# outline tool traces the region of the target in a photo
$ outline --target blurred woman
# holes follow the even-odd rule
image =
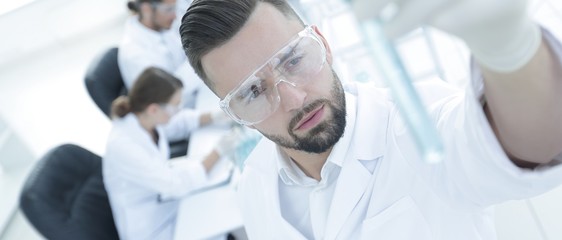
[[[178,198],[206,182],[207,173],[219,159],[219,153],[224,153],[231,143],[223,143],[223,147],[216,147],[202,162],[196,161],[188,162],[192,165],[169,165],[168,157],[169,155],[168,142],[163,130],[160,126],[167,123],[173,115],[179,111],[181,100],[182,82],[173,76],[160,69],[151,67],[145,70],[129,91],[129,95],[120,97],[113,102],[112,111],[114,118],[103,161],[103,177],[110,201],[116,225],[121,239],[172,239],[175,225],[177,211],[179,204]]]
[[[151,67],[157,67],[176,77],[183,82],[181,107],[185,109],[175,116],[171,121],[175,128],[164,127],[164,130],[170,142],[188,139],[191,132],[195,129],[208,124],[227,124],[231,122],[223,111],[199,111],[195,109],[197,93],[203,84],[188,62],[181,43],[178,28],[172,24],[177,21],[176,11],[185,10],[190,2],[185,0],[131,0],[127,1],[127,8],[134,14],[127,19],[122,39],[119,45],[118,58],[118,64],[125,85],[129,91],[145,69]]]

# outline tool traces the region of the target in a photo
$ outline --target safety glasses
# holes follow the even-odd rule
[[[312,78],[313,80],[323,67],[326,61],[326,49],[323,43],[314,31],[312,27],[308,26],[296,35],[283,47],[261,66],[253,72],[236,87],[225,96],[220,102],[220,106],[232,119],[241,124],[246,125],[251,125],[256,124],[264,120],[278,109],[281,99],[278,90],[278,85],[284,83],[288,84],[293,87],[298,87],[309,83]]]
[[[152,6],[154,9],[163,13],[169,14],[170,13],[175,13],[176,9],[176,4],[160,3],[154,3],[153,1]]]

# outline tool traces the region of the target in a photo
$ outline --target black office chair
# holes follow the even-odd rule
[[[56,147],[50,151],[38,161],[34,169],[28,177],[22,191],[20,198],[20,207],[24,214],[34,227],[47,239],[73,240],[78,239],[119,239],[108,198],[103,182],[101,157],[81,147],[70,144],[66,144]]]
[[[112,47],[94,58],[94,59],[90,64],[85,77],[85,83],[89,94],[98,107],[107,117],[111,117],[111,102],[119,96],[128,94],[120,72],[117,58],[118,54],[118,47]],[[186,155],[188,146],[188,142],[187,139],[178,141],[170,142],[170,152],[172,158]]]
[[[85,83],[89,94],[99,108],[106,116],[110,117],[111,113],[111,102],[119,96],[127,94],[127,89],[124,84],[117,60],[118,48],[112,47],[94,58],[87,71],[85,78]]]

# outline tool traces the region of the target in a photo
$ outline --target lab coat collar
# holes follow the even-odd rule
[[[284,152],[277,147],[277,159],[278,173],[281,180],[284,184],[289,185],[313,186],[319,183],[316,180],[307,176]],[[324,166],[322,170],[324,171]]]
[[[153,143],[151,137],[147,131],[142,127],[137,116],[133,113],[130,113],[120,119],[117,119],[118,123],[122,128],[126,130],[127,134],[130,134],[130,138],[137,139],[143,143],[144,147],[157,151],[161,153],[165,159],[169,158],[169,149],[168,142],[164,133],[163,129],[159,126],[156,127],[156,130],[159,136],[158,143],[158,147]]]

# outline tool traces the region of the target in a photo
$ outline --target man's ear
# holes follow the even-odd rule
[[[316,25],[312,25],[312,27],[314,31],[319,37],[324,45],[326,50],[326,59],[329,64],[332,65],[333,61],[333,58],[330,47],[327,41]]]

